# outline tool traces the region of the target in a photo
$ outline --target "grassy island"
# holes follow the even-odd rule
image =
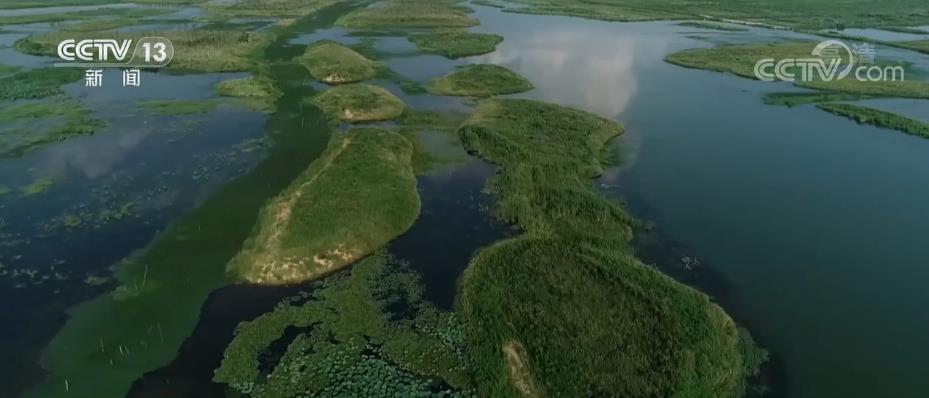
[[[368,122],[394,119],[401,116],[405,108],[404,102],[385,89],[378,86],[363,84],[353,84],[333,87],[314,97],[312,101],[316,104],[325,112],[346,122]]]
[[[467,15],[468,9],[459,5],[453,0],[390,0],[388,1],[354,11],[336,20],[336,24],[340,26],[357,29],[406,28],[443,28],[466,27],[477,25],[478,21]]]
[[[749,31],[746,27],[735,25],[719,23],[715,22],[703,21],[690,21],[688,22],[682,22],[677,24],[680,26],[707,29],[732,32],[736,32]]]
[[[524,234],[481,250],[468,267],[460,283],[458,304],[479,396],[512,397],[537,396],[588,396],[740,397],[745,379],[758,364],[742,358],[761,358],[741,351],[741,335],[730,318],[704,294],[677,282],[635,259],[630,244],[633,221],[619,204],[596,193],[589,180],[601,171],[601,154],[606,144],[623,130],[617,123],[582,111],[529,100],[485,100],[458,131],[467,149],[502,168],[489,185],[499,197],[497,212],[499,217],[520,227]]]
[[[817,107],[825,111],[848,118],[858,123],[897,130],[905,133],[925,138],[929,138],[929,123],[909,118],[901,115],[866,107],[854,105],[837,103],[817,104]]]
[[[309,45],[304,55],[297,59],[306,66],[312,76],[318,80],[330,84],[352,83],[369,79],[375,76],[380,68],[379,64],[368,59],[354,50],[333,41],[323,41]]]
[[[365,256],[407,230],[418,215],[420,205],[412,163],[413,146],[399,134],[384,129],[364,128],[333,136],[325,152],[283,192],[262,209],[253,235],[245,243],[242,250],[229,264],[227,269],[239,279],[262,284],[285,284],[314,279],[338,269]]]
[[[429,82],[428,90],[434,94],[460,96],[487,97],[495,95],[517,93],[530,90],[534,87],[528,80],[504,67],[490,64],[481,64],[462,67],[447,75]]]
[[[223,96],[240,98],[244,101],[246,105],[253,109],[266,112],[273,112],[275,109],[275,103],[283,93],[275,87],[273,81],[269,78],[265,76],[250,76],[242,79],[233,79],[220,82],[215,87],[217,93]]]
[[[503,41],[503,37],[495,34],[479,33],[474,33],[463,30],[450,30],[419,34],[413,34],[408,37],[410,41],[416,45],[419,50],[423,52],[439,54],[452,59],[489,53],[495,50],[497,44]]]
[[[709,48],[688,49],[671,54],[666,57],[664,61],[677,65],[689,68],[731,73],[754,80],[754,66],[760,59],[769,58],[775,59],[809,57],[816,43],[812,42],[783,42],[781,43],[772,43],[741,45],[727,45]]]

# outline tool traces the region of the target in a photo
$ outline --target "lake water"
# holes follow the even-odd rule
[[[423,83],[470,62],[501,63],[529,78],[537,89],[518,96],[569,105],[622,121],[628,131],[620,140],[624,164],[608,171],[596,182],[606,194],[625,200],[636,216],[655,223],[662,245],[642,248],[643,258],[670,263],[686,256],[699,260],[696,270],[672,272],[673,276],[706,289],[774,355],[774,397],[916,397],[929,389],[924,358],[929,357],[929,314],[919,305],[927,299],[929,247],[921,241],[929,234],[929,212],[924,211],[923,199],[929,196],[929,141],[882,129],[860,125],[809,106],[790,108],[763,105],[765,93],[794,90],[790,85],[757,82],[722,74],[681,68],[662,62],[665,55],[686,48],[787,39],[818,40],[815,36],[751,28],[745,32],[711,32],[664,22],[612,23],[564,17],[520,15],[474,5],[482,24],[473,30],[502,34],[506,38],[492,54],[458,60],[409,52],[414,48],[401,38],[379,38],[377,50],[392,55],[381,61],[407,78]],[[2,280],[1,296],[3,317],[23,326],[6,329],[1,337],[5,380],[17,380],[0,389],[0,397],[42,377],[33,364],[40,349],[64,318],[64,308],[112,287],[87,285],[83,278],[107,275],[106,267],[145,245],[158,232],[235,176],[245,173],[261,158],[266,116],[225,105],[206,115],[175,117],[149,115],[124,104],[141,99],[210,99],[214,83],[243,74],[170,75],[145,73],[145,96],[115,86],[93,91],[76,84],[66,88],[100,116],[112,120],[112,126],[99,134],[72,139],[17,159],[0,161],[0,180],[15,188],[40,178],[53,178],[57,184],[43,195],[27,199],[15,194],[0,198],[0,215],[6,222],[4,241],[17,246],[0,248],[0,261],[50,276],[40,284],[15,287],[23,281]],[[495,167],[474,159],[418,178],[423,212],[410,231],[390,244],[388,251],[410,262],[423,276],[426,296],[442,307],[451,308],[457,279],[474,250],[509,235],[506,228],[489,219],[493,199],[481,189]],[[214,292],[202,309],[202,319],[174,362],[135,383],[133,397],[178,395],[223,396],[208,379],[236,322],[254,317],[294,290],[234,286]],[[459,98],[404,94],[394,82],[378,81],[414,109],[468,111],[472,104]],[[135,203],[129,216],[97,228],[71,229],[60,226],[63,214],[95,214],[130,202]],[[865,104],[929,121],[926,100],[868,100]],[[304,45],[324,38],[357,45],[345,29],[331,28],[295,37],[290,44]],[[929,70],[929,56],[880,47],[880,55],[914,63],[916,69]],[[435,154],[456,150],[441,133],[428,133],[419,138]],[[0,55],[7,54],[3,45],[22,35],[0,34]],[[49,58],[37,57],[20,62],[30,66]],[[64,268],[72,272],[62,281],[54,273]]]
[[[854,123],[810,107],[786,108],[763,105],[762,94],[786,90],[784,85],[751,81],[728,75],[676,67],[662,61],[668,53],[707,44],[680,34],[690,30],[667,23],[607,23],[574,18],[504,14],[490,8],[477,7],[482,30],[506,36],[496,52],[477,59],[510,67],[527,76],[538,88],[524,96],[575,106],[623,121],[628,133],[621,139],[627,163],[606,173],[601,180],[618,197],[625,199],[638,216],[655,222],[659,232],[685,244],[697,259],[726,282],[726,308],[749,327],[758,340],[772,351],[783,374],[773,396],[805,397],[918,397],[929,388],[924,359],[929,355],[929,315],[922,306],[927,299],[929,248],[922,240],[929,235],[929,214],[923,207],[929,191],[929,140]],[[925,69],[925,58],[911,53],[907,59]],[[914,105],[913,118],[925,113],[925,102]],[[758,41],[750,31],[744,41]],[[738,37],[729,31],[719,36]]]

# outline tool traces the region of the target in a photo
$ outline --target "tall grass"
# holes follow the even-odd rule
[[[738,332],[730,318],[704,294],[678,283],[635,259],[629,244],[634,223],[618,203],[603,197],[593,190],[589,179],[601,172],[602,148],[623,129],[616,123],[582,111],[528,100],[488,100],[480,103],[474,115],[458,130],[466,148],[502,168],[489,187],[499,196],[497,215],[521,228],[523,235],[481,250],[471,263],[460,283],[458,307],[463,320],[479,395],[502,397],[534,396],[733,397],[741,395],[746,377]]]
[[[470,56],[485,54],[494,51],[496,47],[504,38],[500,35],[485,33],[474,33],[463,30],[443,30],[422,34],[412,34],[408,36],[409,40],[416,45],[417,49],[423,52],[439,54],[452,59]]]
[[[335,84],[359,82],[374,77],[382,66],[375,62],[368,59],[354,50],[332,41],[321,41],[308,46],[304,55],[296,59],[305,65],[313,77],[328,84]]]
[[[444,28],[465,27],[477,25],[478,21],[467,15],[468,9],[460,6],[453,0],[388,0],[388,1],[352,12],[339,19],[335,24],[346,27],[360,29],[399,28]]]
[[[332,87],[313,98],[312,102],[317,105],[325,112],[341,120],[348,122],[369,122],[395,119],[401,116],[405,108],[405,104],[398,98],[386,90],[378,86],[358,83],[358,84],[343,85]]]
[[[460,96],[485,97],[496,95],[518,93],[530,90],[534,87],[527,79],[504,67],[490,64],[477,64],[459,68],[447,75],[430,81],[427,89],[434,94]]]
[[[835,103],[817,104],[817,107],[823,110],[852,120],[858,123],[896,130],[909,134],[925,138],[929,138],[929,123],[913,119],[896,114],[871,108],[847,104]]]
[[[264,284],[287,284],[318,278],[361,258],[407,230],[418,216],[420,205],[411,158],[414,149],[405,138],[385,129],[363,128],[333,136],[326,151],[286,190],[262,209],[253,236],[246,241],[241,252],[229,263],[228,270],[238,279]]]

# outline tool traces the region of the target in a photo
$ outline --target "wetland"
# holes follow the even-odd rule
[[[560,396],[801,397],[912,396],[928,388],[921,374],[929,320],[920,309],[929,255],[918,241],[929,229],[921,201],[927,193],[926,83],[929,59],[917,45],[877,45],[914,78],[891,84],[850,82],[770,83],[750,79],[754,58],[804,55],[820,38],[814,30],[849,26],[911,32],[928,21],[916,2],[902,1],[874,15],[842,11],[811,1],[801,17],[795,5],[739,0],[724,10],[672,0],[606,0],[601,2],[404,0],[353,3],[334,0],[187,1],[109,8],[97,18],[102,0],[70,0],[41,13],[42,0],[29,0],[0,11],[6,50],[26,58],[0,72],[0,290],[3,295],[3,396],[43,397]],[[153,33],[171,38],[179,52],[167,70],[143,72],[143,90],[85,87],[76,70],[50,67],[58,39],[155,23],[153,30],[117,31],[125,39]]]

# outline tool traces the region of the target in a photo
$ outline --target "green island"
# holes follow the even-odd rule
[[[685,50],[670,54],[665,58],[666,62],[676,65],[689,68],[731,73],[746,78],[755,79],[754,66],[760,59],[769,58],[777,59],[790,58],[808,57],[815,46],[816,42],[780,42],[778,43],[768,43],[741,45],[727,45],[708,48],[701,48]]]
[[[317,105],[325,112],[346,122],[370,122],[394,119],[401,116],[405,107],[404,102],[382,87],[358,83],[347,85],[341,85],[330,88],[308,101]]]
[[[259,284],[284,284],[316,279],[362,258],[408,229],[418,215],[420,205],[412,163],[413,148],[403,136],[387,130],[374,128],[358,128],[342,134],[334,134],[325,152],[281,194],[261,209],[253,236],[246,240],[241,251],[229,264],[228,269],[238,279]]]
[[[234,340],[227,348],[221,365],[215,372],[214,381],[226,384],[238,392],[255,398],[274,397],[279,398],[353,396],[415,396],[464,397],[460,392],[470,387],[470,377],[465,366],[462,328],[454,314],[438,310],[422,298],[419,277],[397,261],[382,253],[377,253],[357,263],[348,271],[326,279],[309,293],[286,300],[273,311],[238,326]],[[278,340],[287,344],[284,354],[269,372],[261,372],[260,355]],[[434,387],[441,382],[439,391]]]
[[[266,76],[253,76],[255,75],[244,78],[226,80],[218,83],[215,87],[217,94],[228,97],[233,97],[242,99],[249,108],[265,112],[272,113],[276,110],[275,105],[277,101],[283,94],[280,90],[275,87],[273,80]]]
[[[335,84],[352,83],[370,79],[376,75],[381,67],[378,63],[370,60],[352,49],[333,41],[321,41],[308,46],[304,55],[296,60],[305,65],[311,75],[318,80],[328,84]]]
[[[677,282],[635,259],[630,244],[634,222],[619,205],[595,192],[589,180],[600,173],[603,147],[623,130],[617,123],[582,111],[529,100],[485,100],[459,130],[465,148],[502,168],[489,184],[498,197],[497,216],[520,227],[524,234],[483,249],[475,256],[460,282],[458,304],[478,395],[499,397],[608,395],[619,396],[738,397],[765,354],[739,341],[747,336],[739,332],[732,320],[704,294]]]
[[[427,88],[431,93],[441,95],[485,97],[503,94],[510,94],[524,92],[532,89],[533,85],[525,78],[501,66],[489,64],[477,64],[459,68],[447,75],[430,81]]]
[[[838,103],[823,103],[816,106],[823,110],[852,120],[860,124],[864,124],[897,130],[908,134],[925,138],[929,138],[929,123],[913,119],[893,113],[866,107],[854,105]]]
[[[499,35],[486,33],[474,33],[463,30],[445,30],[421,34],[412,34],[408,36],[409,40],[416,45],[417,49],[422,52],[439,54],[452,59],[489,53],[495,50],[497,44],[503,41],[503,37]]]
[[[878,98],[878,97],[852,93],[834,92],[817,92],[794,92],[772,93],[766,94],[763,98],[764,103],[768,105],[777,105],[790,107],[810,104],[840,101],[852,101],[865,99]]]
[[[407,28],[443,28],[466,27],[477,25],[478,21],[466,14],[471,10],[459,5],[456,0],[388,0],[388,1],[376,4],[350,12],[336,21],[336,25],[356,29]]]
[[[55,185],[55,181],[49,178],[43,178],[35,180],[31,183],[25,186],[19,188],[22,196],[33,196],[41,194],[49,190]]]

